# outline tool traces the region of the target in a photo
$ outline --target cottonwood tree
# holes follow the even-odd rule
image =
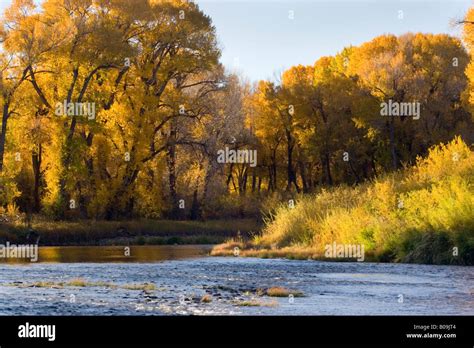
[[[280,153],[284,144],[285,133],[283,128],[277,121],[280,117],[276,104],[275,97],[276,93],[274,84],[266,81],[260,81],[256,87],[254,92],[247,98],[248,111],[246,116],[248,125],[252,130],[258,140],[258,151],[262,165],[268,168],[268,181],[267,188],[271,191],[275,191],[279,188],[278,171],[280,160],[284,160]]]
[[[108,116],[107,127],[115,136],[111,134],[109,139],[120,138],[113,144],[119,151],[116,156],[122,157],[126,151],[131,159],[121,164],[120,182],[108,207],[107,216],[130,210],[130,206],[133,202],[132,188],[145,164],[167,151],[169,169],[173,170],[174,153],[178,118],[197,118],[200,112],[188,106],[189,102],[176,103],[177,98],[184,90],[198,86],[212,85],[215,81],[208,81],[203,73],[217,67],[219,54],[216,43],[214,30],[208,17],[203,14],[195,4],[184,2],[161,2],[150,5],[139,20],[135,22],[137,32],[132,41],[138,52],[124,82],[124,91],[116,95],[114,106],[103,113]],[[173,188],[175,184],[170,182],[172,205],[176,204],[177,197]],[[185,14],[184,20],[180,15],[182,10]],[[203,76],[201,80],[195,78],[199,76]]]
[[[367,88],[371,95],[381,103],[393,102],[398,103],[419,103],[420,107],[419,120],[412,117],[376,117],[370,116],[366,119],[373,128],[386,135],[380,139],[386,144],[389,151],[393,169],[399,168],[402,163],[412,163],[418,154],[426,152],[429,146],[439,142],[448,140],[454,134],[458,134],[470,118],[461,105],[461,96],[466,84],[463,71],[467,63],[467,56],[459,40],[442,34],[407,34],[399,37],[388,35],[380,36],[352,50],[349,66],[349,74],[360,83],[362,88]]]

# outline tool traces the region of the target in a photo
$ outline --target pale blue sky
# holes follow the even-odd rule
[[[223,50],[222,61],[227,67],[233,68],[234,62],[238,57],[239,71],[251,80],[271,78],[276,74],[296,64],[313,64],[320,56],[333,55],[349,44],[358,45],[378,35],[386,33],[402,34],[410,31],[415,32],[448,33],[452,35],[460,35],[459,29],[450,25],[450,20],[462,18],[469,7],[474,5],[472,0],[308,0],[292,1],[279,0],[240,1],[220,0],[196,0],[202,10],[212,17]],[[294,12],[294,20],[289,19],[290,11]],[[403,13],[403,19],[398,18],[400,9]]]
[[[474,5],[473,0],[293,0],[196,0],[203,11],[211,17],[216,28],[223,54],[221,59],[224,65],[231,70],[236,70],[253,81],[272,77],[295,64],[311,64],[322,56],[335,54],[346,46],[360,44],[378,35],[386,33],[401,34],[409,31],[414,32],[446,33],[459,36],[459,29],[450,25],[451,20],[462,18],[469,7]],[[0,11],[10,4],[12,0],[0,0]],[[403,11],[403,19],[399,19],[399,11]]]

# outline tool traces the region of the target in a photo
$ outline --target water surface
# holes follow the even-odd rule
[[[89,248],[83,253],[76,249],[71,254],[60,248],[55,250],[55,258],[50,251],[43,253],[42,263],[0,264],[0,315],[190,315],[401,315],[474,315],[474,267],[401,264],[352,263],[284,260],[280,259],[234,258],[212,257],[206,256],[209,246],[163,246],[159,247],[132,247],[131,252],[135,259],[124,259],[116,253],[123,253],[123,246],[117,249]],[[102,286],[70,287],[28,287],[37,282],[66,282],[79,277],[90,282],[116,284],[115,288]],[[273,298],[261,295],[264,290],[277,286],[304,293],[304,297]],[[156,289],[152,291],[123,289],[127,284],[154,284]],[[203,298],[212,301],[203,303]]]
[[[182,245],[178,246],[172,245],[161,245],[159,246],[73,246],[49,247],[39,247],[39,253],[38,262],[57,263],[71,263],[92,262],[96,263],[109,262],[154,262],[166,260],[172,260],[203,256],[208,255],[212,248],[212,245]],[[30,259],[7,258],[0,258],[0,263],[4,262],[13,263],[30,263]]]

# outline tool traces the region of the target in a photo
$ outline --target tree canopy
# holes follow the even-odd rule
[[[412,164],[432,146],[460,136],[469,144],[474,140],[474,125],[471,113],[473,68],[470,58],[474,31],[471,24],[465,24],[464,39],[468,52],[459,39],[443,34],[409,33],[401,36],[383,35],[356,47],[348,47],[333,56],[320,58],[312,65],[291,67],[282,74],[280,81],[260,81],[254,85],[229,72],[219,63],[220,51],[212,21],[195,3],[186,1],[110,0],[46,0],[37,6],[33,0],[15,0],[5,12],[0,25],[0,101],[2,108],[0,135],[0,206],[14,205],[27,214],[42,213],[59,219],[76,218],[112,219],[136,216],[141,217],[200,218],[258,214],[262,199],[277,193],[289,197],[335,185],[359,183]],[[217,162],[217,152],[225,149],[257,152],[257,166],[244,161]],[[419,114],[388,117],[381,114],[382,105],[408,107],[419,107]],[[467,21],[473,16],[472,10],[467,15]]]

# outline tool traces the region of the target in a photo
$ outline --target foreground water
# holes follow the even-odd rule
[[[132,248],[133,262],[125,263],[118,252],[124,249],[62,248],[42,249],[40,263],[0,264],[0,315],[165,315],[174,314],[221,315],[474,315],[474,267],[362,263],[335,263],[312,261],[297,261],[277,259],[233,258],[209,257],[204,255],[210,250],[208,246],[196,247],[165,246]],[[276,298],[263,295],[264,290],[273,287],[282,287],[304,293],[303,297],[284,297]],[[38,286],[39,282],[63,283],[79,278],[95,286]],[[156,289],[130,289],[130,284],[155,284]],[[102,283],[115,286],[101,286]]]

